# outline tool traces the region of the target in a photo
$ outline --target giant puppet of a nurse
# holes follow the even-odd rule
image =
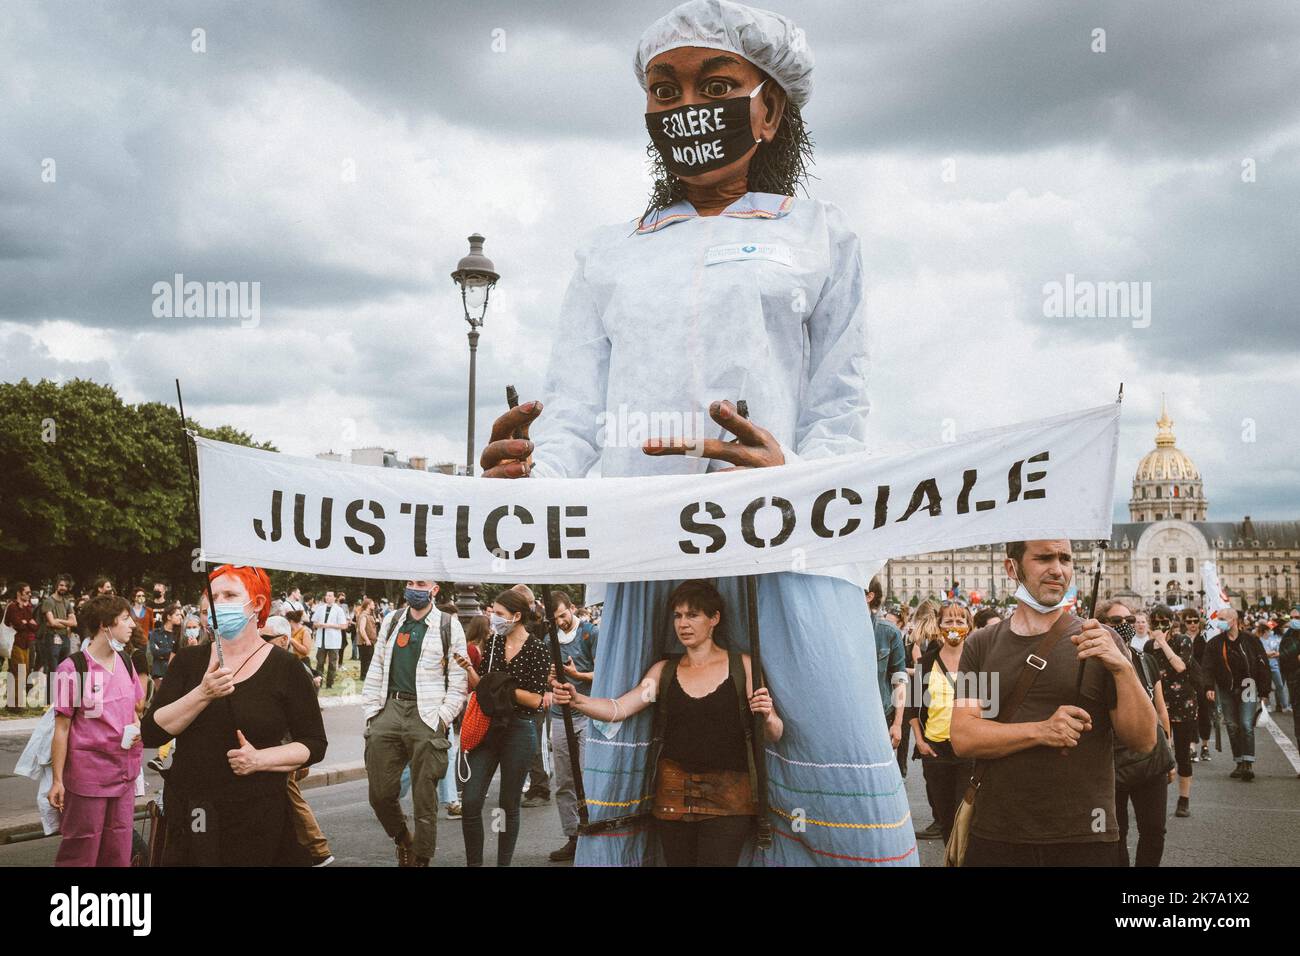
[[[647,121],[657,176],[649,209],[638,219],[599,229],[577,252],[577,266],[564,300],[542,402],[525,402],[499,419],[480,460],[486,477],[584,477],[597,462],[602,476],[676,475],[762,467],[862,451],[866,445],[865,305],[859,241],[836,206],[793,196],[804,177],[810,142],[799,110],[808,102],[813,59],[802,32],[787,17],[722,0],[690,0],[650,26],[639,41],[634,70],[647,95]],[[864,595],[866,568],[848,565],[815,573],[775,572],[758,577],[758,605],[766,682],[786,729],[766,750],[773,845],[767,850],[745,847],[740,862],[756,865],[916,865],[916,845],[905,790],[890,746],[876,679],[875,643]],[[606,595],[592,697],[616,697],[633,688],[655,661],[680,652],[667,601],[678,580],[611,584]],[[652,715],[649,709],[617,723],[591,722],[584,735],[584,783],[592,820],[628,814],[643,806]],[[652,827],[637,826],[580,838],[576,862],[586,865],[654,865],[661,857]],[[742,578],[714,579],[726,603],[721,626],[733,647],[749,648]],[[704,438],[703,455],[687,453],[687,442],[619,427],[637,421],[682,422],[680,438]],[[747,399],[753,424],[737,416],[734,400]]]

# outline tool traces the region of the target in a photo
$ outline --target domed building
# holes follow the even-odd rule
[[[1221,584],[1238,607],[1263,603],[1286,608],[1300,599],[1300,521],[1256,522],[1246,515],[1241,522],[1207,521],[1208,504],[1200,473],[1189,456],[1177,447],[1172,421],[1163,397],[1154,448],[1140,460],[1134,474],[1129,502],[1130,522],[1113,524],[1100,588],[1104,597],[1125,597],[1139,604],[1202,605],[1204,598],[1201,569],[1205,561],[1215,562]],[[880,574],[888,596],[905,603],[943,594],[955,581],[964,592],[978,590],[987,599],[1004,600],[1017,586],[1003,571],[1004,547],[996,544],[891,559]],[[1098,552],[1094,541],[1073,541],[1073,551],[1080,589],[1091,586],[1083,581]]]
[[[1161,417],[1157,422],[1156,447],[1141,459],[1134,477],[1129,505],[1132,522],[1160,521],[1168,517],[1179,520],[1202,521],[1206,519],[1207,505],[1199,472],[1189,457],[1177,448],[1172,424],[1162,395]]]

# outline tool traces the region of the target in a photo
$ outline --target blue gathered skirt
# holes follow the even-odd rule
[[[877,682],[874,638],[863,592],[845,579],[783,571],[758,576],[758,608],[766,682],[785,727],[781,741],[766,746],[772,848],[759,852],[751,841],[741,855],[742,866],[918,865],[915,837],[903,780],[890,746]],[[593,697],[618,697],[638,684],[655,660],[685,651],[675,635],[667,599],[680,580],[609,584],[601,621]],[[590,817],[597,820],[648,809],[646,762],[653,724],[652,708],[617,724],[590,727],[583,776]],[[638,866],[662,863],[652,823],[579,838],[576,863],[590,866]],[[734,648],[750,651],[743,578],[712,579],[726,602],[720,631]]]

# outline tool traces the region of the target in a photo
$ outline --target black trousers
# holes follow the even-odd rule
[[[1117,865],[1126,867],[1130,865],[1127,838],[1129,827],[1128,802],[1132,801],[1138,834],[1135,866],[1140,867],[1158,867],[1163,854],[1166,828],[1168,780],[1166,775],[1162,774],[1153,780],[1133,790],[1116,789],[1116,813],[1119,836]]]
[[[738,864],[741,851],[754,828],[754,816],[720,816],[712,819],[694,822],[655,820],[655,829],[659,837],[666,865],[674,867],[734,867]]]
[[[902,723],[901,732],[900,743],[897,749],[896,754],[900,772],[905,779],[907,775],[910,738],[910,721],[906,720]]]
[[[1197,727],[1200,741],[1207,746],[1212,739],[1213,721],[1216,703],[1207,699],[1203,692],[1198,697]]]
[[[1292,707],[1294,730],[1297,744],[1300,745],[1300,669],[1297,669],[1286,677]]]
[[[1193,742],[1196,734],[1196,725],[1194,721],[1171,721],[1172,741],[1177,768],[1177,775],[1181,777],[1193,777],[1193,772],[1191,760]]]
[[[955,757],[948,742],[927,742],[939,754],[934,757],[922,755],[922,764],[928,800],[933,811],[935,821],[941,826],[944,843],[950,837],[956,810],[969,785],[974,769],[974,761]]]
[[[360,664],[360,679],[363,685],[374,653],[374,644],[358,644]]]
[[[1023,844],[984,839],[971,834],[963,866],[970,867],[1112,867],[1117,865],[1116,847],[1114,842],[1095,842],[1036,844]]]

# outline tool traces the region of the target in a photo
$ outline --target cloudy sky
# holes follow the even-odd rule
[[[113,384],[126,400],[170,400],[179,374],[191,413],[206,424],[230,423],[297,455],[379,444],[438,460],[463,460],[468,355],[458,295],[448,275],[477,230],[501,273],[479,352],[479,444],[512,382],[526,399],[538,393],[575,247],[593,227],[634,218],[646,204],[644,97],[630,67],[639,33],[671,5],[665,2],[155,2],[8,2],[0,10],[0,379],[82,376]],[[817,147],[811,196],[840,205],[859,232],[869,286],[872,428],[876,441],[939,441],[945,426],[961,432],[1101,404],[1126,383],[1118,499],[1126,499],[1135,461],[1152,446],[1161,393],[1167,391],[1179,441],[1204,474],[1212,518],[1300,518],[1300,269],[1300,8],[1290,3],[809,2],[770,5],[797,18],[816,57],[813,98],[804,113]],[[260,322],[155,316],[153,286],[179,272],[190,280],[260,282]],[[1149,319],[1046,316],[1044,285],[1075,281],[1151,283]]]

